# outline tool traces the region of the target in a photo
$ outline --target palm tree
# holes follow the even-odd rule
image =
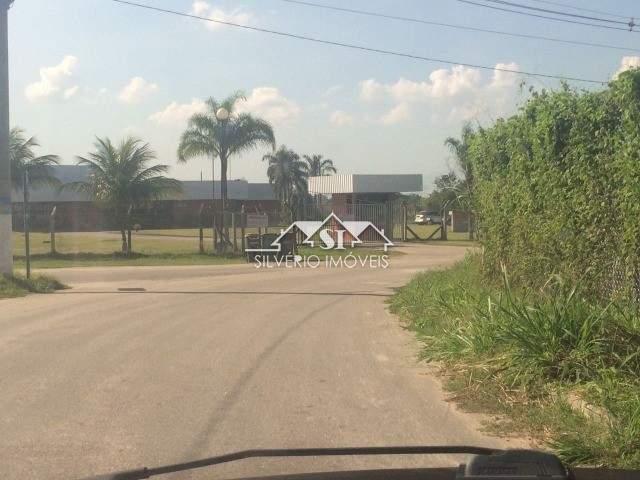
[[[323,155],[319,154],[315,154],[313,155],[304,155],[303,157],[306,164],[305,166],[309,177],[314,176],[325,176],[337,173],[337,170],[334,165],[332,160],[323,158]],[[319,208],[322,196],[321,194],[316,194],[315,199],[316,207]]]
[[[331,159],[326,159],[320,154],[315,154],[310,156],[308,155],[303,156],[304,161],[307,163],[306,167],[308,176],[324,176],[333,174],[338,173]]]
[[[461,177],[456,183],[456,195],[459,202],[466,207],[471,215],[473,212],[474,200],[473,195],[474,179],[469,150],[471,139],[474,134],[473,128],[468,123],[463,126],[460,138],[448,137],[444,143],[449,149],[455,158],[458,167],[461,173]],[[473,240],[474,231],[474,227],[470,224],[469,233],[469,238]]]
[[[297,208],[307,195],[308,190],[307,185],[307,166],[305,162],[301,160],[298,154],[282,145],[275,153],[264,155],[263,160],[268,162],[267,174],[271,185],[273,185],[276,196],[281,203],[284,211],[290,217],[290,221],[294,221]]]
[[[156,159],[156,155],[148,143],[133,137],[128,137],[116,146],[107,138],[96,138],[95,151],[89,153],[87,157],[77,157],[77,164],[87,166],[90,172],[87,180],[65,184],[65,188],[88,194],[107,209],[120,231],[122,238],[122,251],[129,254],[131,246],[127,243],[126,231],[129,227],[129,215],[130,209],[142,206],[151,201],[161,199],[172,193],[181,192],[181,182],[162,175],[168,170],[168,166],[160,164],[149,166],[150,162]]]
[[[194,114],[189,120],[187,128],[181,136],[178,149],[178,158],[179,162],[185,162],[194,157],[207,156],[214,162],[216,157],[220,158],[221,172],[221,197],[223,213],[226,208],[227,202],[227,171],[229,158],[260,146],[265,145],[275,149],[275,139],[273,129],[267,121],[255,117],[250,114],[237,112],[238,103],[246,98],[239,91],[220,102],[211,97],[206,102],[206,112]],[[228,116],[225,120],[219,113],[222,108]]]
[[[39,186],[48,185],[55,186],[59,185],[58,179],[53,175],[52,166],[59,164],[59,157],[56,155],[50,155],[36,156],[33,149],[40,146],[35,137],[26,138],[24,130],[18,127],[13,127],[10,132],[9,143],[9,152],[11,167],[11,180],[13,189],[17,191],[22,190],[26,198],[28,193],[24,188],[28,173],[28,184],[32,186]]]

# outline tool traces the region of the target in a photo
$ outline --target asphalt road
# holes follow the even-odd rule
[[[387,297],[419,271],[452,263],[466,253],[462,247],[417,246],[404,249],[405,255],[392,256],[389,269],[257,269],[250,265],[186,267],[83,268],[49,271],[74,288],[60,293],[0,301],[0,475],[3,479],[74,478],[117,470],[177,462],[249,448],[364,446],[419,444],[470,444],[496,447],[523,446],[523,441],[498,439],[480,433],[479,418],[461,412],[447,402],[436,378],[416,358],[418,343],[385,308]],[[428,457],[253,460],[203,470],[170,478],[215,478],[306,471],[448,464],[452,457]]]

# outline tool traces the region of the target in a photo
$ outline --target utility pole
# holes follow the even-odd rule
[[[26,270],[26,277],[31,279],[31,266],[30,243],[30,216],[29,193],[29,170],[26,166],[23,177],[23,210],[24,226],[25,248]]]
[[[8,73],[8,10],[14,0],[0,0],[0,274],[12,275],[13,271],[12,230],[12,215],[11,194],[12,190],[9,151],[9,96]]]

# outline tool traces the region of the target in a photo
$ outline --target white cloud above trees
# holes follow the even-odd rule
[[[40,70],[40,79],[27,85],[25,89],[25,96],[31,102],[36,102],[52,98],[57,98],[68,99],[74,96],[78,90],[78,86],[73,84],[73,74],[78,62],[77,57],[70,55],[66,55],[58,65],[43,67]]]
[[[253,89],[247,97],[245,101],[239,103],[238,108],[239,112],[249,112],[270,122],[279,123],[292,120],[299,116],[301,109],[298,104],[282,95],[278,88],[267,86],[262,86]]]
[[[329,120],[332,125],[339,126],[349,126],[354,124],[354,117],[346,112],[339,110],[335,110],[330,114]]]
[[[181,104],[175,101],[170,103],[169,105],[162,110],[150,115],[149,119],[154,122],[161,125],[174,125],[185,124],[192,115],[196,113],[200,113],[205,111],[206,107],[205,103],[201,100],[197,99],[193,99],[190,103],[185,103]]]
[[[240,101],[237,106],[239,112],[249,112],[270,122],[279,123],[289,121],[298,117],[301,111],[300,107],[294,102],[286,97],[275,87],[263,86],[253,89],[244,101]],[[150,115],[149,119],[157,124],[166,125],[183,125],[195,113],[205,112],[206,108],[204,101],[200,99],[192,99],[190,103],[184,103],[172,102],[162,110]]]
[[[138,103],[158,90],[158,85],[148,81],[141,77],[137,76],[132,78],[123,88],[119,93],[118,98],[122,103],[133,104]]]
[[[636,68],[640,68],[640,56],[624,56],[621,60],[620,66],[618,70],[614,73],[613,78],[617,78],[619,74],[627,70]]]
[[[402,78],[390,83],[384,83],[372,78],[359,82],[359,99],[366,104],[383,103],[392,105],[388,110],[378,117],[378,122],[388,126],[409,120],[416,109],[416,105],[429,104],[431,112],[447,119],[455,117],[466,120],[484,111],[491,111],[494,106],[497,114],[502,111],[506,103],[504,98],[512,98],[522,76],[508,71],[520,69],[515,62],[496,64],[491,76],[487,77],[480,69],[457,65],[452,67],[433,70],[425,80],[414,80]]]

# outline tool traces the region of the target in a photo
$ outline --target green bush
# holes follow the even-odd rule
[[[507,267],[514,282],[532,287],[541,287],[551,274],[557,273],[575,282],[579,281],[595,295],[606,297],[612,292],[612,274],[617,273],[629,294],[637,282],[640,251],[640,108],[640,70],[623,72],[607,89],[599,91],[575,91],[566,86],[559,91],[534,92],[518,114],[506,120],[499,120],[492,127],[477,130],[470,140],[469,155],[475,180],[474,193],[482,240],[485,250],[484,265],[487,273],[498,279],[503,266]]]

